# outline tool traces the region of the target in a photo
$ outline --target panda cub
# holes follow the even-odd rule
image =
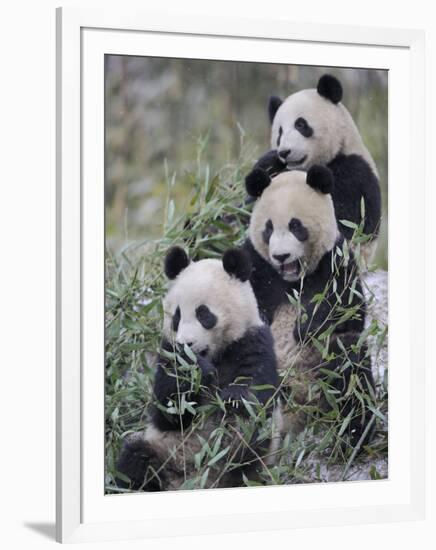
[[[357,128],[349,112],[341,102],[343,91],[340,82],[333,76],[326,74],[321,77],[316,89],[305,89],[291,95],[283,101],[274,95],[270,98],[268,107],[269,117],[272,125],[271,134],[271,150],[256,162],[255,169],[267,171],[271,176],[286,170],[299,170],[306,171],[315,164],[327,165],[331,170],[335,181],[335,186],[331,193],[337,220],[348,220],[359,226],[362,220],[362,198],[364,202],[364,219],[363,230],[365,234],[377,236],[381,217],[381,196],[377,170],[373,158],[364,144]],[[376,245],[376,237],[362,247],[362,252],[365,259],[370,260]],[[341,231],[348,240],[353,236],[353,228],[340,224]]]
[[[314,383],[328,382],[340,405],[342,416],[350,415],[348,434],[352,445],[356,444],[365,430],[369,415],[367,410],[347,394],[351,379],[362,395],[371,395],[374,385],[366,348],[358,339],[364,328],[365,308],[356,262],[337,227],[332,196],[334,182],[331,170],[325,166],[315,165],[306,172],[295,170],[281,173],[273,178],[263,171],[252,174],[245,180],[249,195],[258,197],[253,209],[249,226],[249,236],[244,245],[251,257],[253,265],[250,280],[262,314],[271,327],[282,384],[285,388],[286,411],[284,430],[296,433],[305,426],[304,405],[311,405],[309,394]]]
[[[227,250],[222,260],[208,259],[192,262],[181,248],[175,247],[168,252],[165,262],[165,272],[171,283],[163,302],[164,317],[162,350],[159,359],[154,384],[154,399],[149,426],[143,433],[134,434],[124,444],[117,467],[122,476],[117,480],[118,486],[147,491],[179,489],[188,480],[199,478],[197,486],[204,488],[242,485],[243,474],[249,478],[255,476],[259,458],[271,452],[277,441],[274,425],[280,420],[274,406],[278,378],[271,329],[262,322],[255,297],[249,281],[251,266],[249,255],[242,249]],[[214,461],[203,449],[215,449],[215,457],[222,451],[223,459]],[[258,409],[263,411],[263,424],[252,419]],[[222,468],[226,460],[235,464],[232,468]],[[204,461],[210,465],[202,467]]]

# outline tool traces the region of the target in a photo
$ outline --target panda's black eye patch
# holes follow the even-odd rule
[[[263,242],[264,240],[265,244],[269,244],[270,239],[274,229],[273,226],[271,219],[270,219],[266,221],[265,228],[262,234]]]
[[[196,315],[198,320],[204,328],[210,330],[216,325],[217,321],[217,316],[211,312],[209,308],[203,304],[196,308]]]
[[[303,242],[307,240],[309,236],[308,230],[307,229],[298,218],[292,218],[289,223],[288,226],[290,231],[299,241]]]
[[[175,333],[178,329],[181,317],[181,314],[179,306],[177,306],[177,307],[174,314],[172,318],[172,328]]]
[[[279,128],[277,140],[277,147],[279,147],[281,139],[283,132],[283,128],[280,126]]]
[[[303,117],[300,117],[295,120],[294,126],[301,134],[302,135],[307,138],[311,137],[313,134],[313,129]]]

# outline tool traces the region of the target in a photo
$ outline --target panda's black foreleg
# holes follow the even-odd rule
[[[160,470],[160,463],[156,458],[152,448],[148,442],[141,437],[132,437],[125,441],[117,463],[117,470],[124,478],[118,477],[115,480],[118,487],[122,488],[126,488],[137,491],[159,491],[163,489],[163,474]],[[129,479],[128,482],[123,478]]]
[[[368,406],[374,394],[375,385],[371,368],[370,360],[366,353],[366,346],[361,346],[360,350],[350,348],[356,344],[359,334],[339,334],[342,344],[341,348],[334,339],[329,350],[337,356],[322,368],[332,371],[333,375],[328,384],[336,392],[342,420],[352,415],[343,434],[344,442],[354,448],[359,444],[360,448],[371,442],[375,432],[375,419]],[[345,353],[342,347],[346,349]]]
[[[349,445],[354,448],[359,444],[360,448],[371,442],[375,432],[375,419],[367,406],[367,403],[361,401],[356,397],[350,394],[346,399],[343,407],[341,411],[341,415],[344,419],[352,412],[352,416],[345,433],[348,438]],[[357,375],[359,387],[358,391],[366,396],[370,396],[374,387],[374,383],[371,371],[369,367],[359,366],[358,369],[347,368],[344,374],[344,381],[343,386],[340,382],[338,385],[342,392],[346,392],[349,387],[352,373]]]

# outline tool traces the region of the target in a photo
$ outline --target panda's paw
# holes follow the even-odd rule
[[[267,171],[261,168],[255,168],[246,176],[245,180],[246,190],[248,194],[254,197],[259,197],[263,194],[264,189],[268,187],[271,181],[271,178]]]
[[[261,157],[258,160],[254,166],[254,169],[261,169],[268,173],[272,177],[283,171],[287,170],[286,164],[279,156],[277,150],[271,150],[266,153]]]
[[[137,434],[136,434],[125,441],[117,463],[117,472],[122,476],[117,476],[115,480],[118,487],[130,489],[137,491],[155,491],[162,490],[161,481],[157,473],[157,469],[153,465],[153,451],[149,443]]]
[[[230,385],[222,389],[220,396],[222,400],[226,405],[229,409],[243,412],[244,408],[243,399],[248,400],[248,391],[246,386],[239,385],[233,384],[235,385]]]

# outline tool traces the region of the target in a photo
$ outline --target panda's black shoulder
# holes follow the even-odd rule
[[[360,334],[364,329],[366,310],[364,299],[360,298],[363,294],[362,284],[360,279],[358,266],[354,257],[352,250],[348,250],[349,257],[347,263],[341,260],[342,256],[338,256],[337,248],[342,249],[344,241],[344,237],[341,234],[332,250],[325,253],[314,272],[305,279],[303,290],[302,301],[303,305],[311,304],[313,296],[319,293],[323,293],[327,290],[327,298],[324,302],[324,307],[333,307],[338,303],[336,296],[340,296],[343,303],[356,310],[356,315],[349,319],[345,318],[343,321],[338,323],[335,329],[335,333],[341,333],[349,331],[353,331]],[[332,270],[332,265],[335,265],[334,278],[336,283],[334,292],[331,283],[333,275]]]
[[[372,178],[378,181],[376,176],[368,163],[361,155],[355,154],[347,155],[343,153],[339,153],[334,159],[332,159],[328,165],[331,170],[337,175],[346,174],[348,175],[353,174],[356,179],[366,178],[371,173]]]
[[[262,325],[251,327],[239,338],[229,344],[225,351],[226,356],[232,355],[235,358],[255,356],[260,353],[265,353],[273,358],[274,358],[274,354],[273,350],[274,346],[274,342],[270,327],[268,325],[262,324]]]
[[[342,250],[344,243],[344,235],[339,235],[334,246],[331,250],[326,252],[320,260],[317,267],[313,273],[306,277],[305,286],[309,283],[315,287],[325,286],[325,283],[331,280],[332,276],[332,265],[336,266],[335,274],[336,278],[338,275],[344,279],[343,283],[345,286],[350,279],[354,274],[360,281],[358,274],[359,271],[353,251],[348,248],[348,262],[341,261],[342,255],[339,255],[338,249]]]
[[[346,219],[359,225],[361,218],[361,198],[365,200],[365,224],[364,231],[367,235],[377,233],[381,216],[381,193],[378,178],[368,163],[362,156],[355,154],[347,155],[340,153],[328,164],[334,175],[334,186],[332,194],[337,220]],[[351,238],[353,230],[341,226],[341,230],[347,239]]]
[[[333,173],[335,185],[333,194],[341,194],[349,188],[363,192],[375,200],[380,201],[380,190],[378,178],[366,160],[361,156],[357,154],[347,155],[340,153],[327,165]]]
[[[276,387],[278,383],[277,366],[276,358],[274,350],[274,342],[270,327],[268,325],[262,324],[262,325],[250,327],[242,336],[229,344],[223,353],[223,360],[228,364],[238,365],[239,373],[250,377],[254,385],[259,384],[269,384]]]

